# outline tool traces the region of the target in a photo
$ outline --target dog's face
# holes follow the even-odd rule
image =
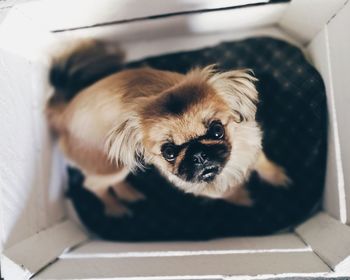
[[[257,92],[253,83],[255,79],[246,70],[239,70],[220,73],[215,72],[212,66],[201,69],[196,69],[183,76],[175,85],[158,94],[145,97],[142,102],[138,101],[133,111],[128,111],[107,137],[106,146],[109,157],[126,166],[132,170],[140,164],[138,158],[143,158],[145,162],[154,165],[174,184],[186,192],[213,197],[221,197],[231,189],[244,182],[261,149],[261,132],[255,120],[257,98]]]
[[[151,106],[155,109],[150,112],[150,116],[145,117],[143,124],[145,138],[144,141],[145,149],[149,155],[149,160],[163,171],[174,175],[186,182],[195,183],[212,182],[225,166],[229,158],[231,150],[231,141],[229,133],[227,133],[231,122],[234,121],[227,104],[213,93],[211,88],[205,85],[198,86],[186,84],[182,87],[175,88],[166,93]],[[156,109],[158,113],[154,114]]]
[[[260,147],[261,136],[255,121],[257,94],[252,82],[253,78],[244,71],[235,71],[218,74],[213,74],[211,67],[203,70],[196,70],[188,74],[184,81],[162,93],[143,108],[141,115],[142,144],[146,161],[154,165],[171,181],[185,191],[197,194],[219,197],[230,188],[242,182],[249,168],[253,163]]]

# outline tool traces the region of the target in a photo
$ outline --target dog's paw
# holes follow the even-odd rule
[[[117,197],[120,200],[128,203],[132,203],[144,200],[145,196],[131,185],[126,181],[122,181],[112,186],[114,193]]]
[[[114,188],[109,188],[106,194],[103,196],[102,201],[104,205],[104,210],[106,215],[119,218],[127,216],[132,216],[132,212],[114,192]]]
[[[275,164],[273,167],[272,167],[266,172],[262,174],[259,173],[263,180],[267,181],[270,184],[276,187],[288,187],[292,182],[291,180],[286,173],[285,169]]]
[[[292,181],[288,176],[284,168],[280,166],[266,158],[266,157],[263,153],[259,158],[257,163],[255,167],[255,169],[259,175],[260,178],[268,183],[273,186],[278,187],[288,187],[292,182]]]
[[[124,181],[109,187],[108,192],[102,199],[105,207],[105,214],[108,216],[118,217],[119,218],[127,216],[132,216],[132,211],[126,206],[138,202],[145,199],[145,196],[134,188],[129,184]]]
[[[132,216],[131,204],[145,199],[145,196],[134,188],[127,182],[124,180],[127,175],[129,171],[127,170],[121,170],[115,174],[107,175],[94,175],[86,176],[84,183],[85,187],[96,196],[97,196],[104,206],[104,211],[105,215],[119,218],[127,216]]]
[[[254,203],[250,196],[250,194],[248,190],[243,186],[239,186],[235,188],[234,189],[234,190],[230,192],[230,194],[225,197],[224,196],[224,200],[230,203],[235,204],[240,206],[244,206],[248,207],[253,206]]]
[[[127,207],[122,204],[120,204],[117,202],[115,203],[110,203],[108,204],[104,203],[105,209],[104,213],[107,216],[119,218],[126,217],[131,217],[132,215],[132,211],[130,211]]]
[[[292,181],[288,176],[284,168],[278,165],[271,162],[270,161],[270,165],[262,171],[260,170],[257,171],[260,177],[265,181],[271,185],[275,187],[282,187],[287,188],[292,182]]]

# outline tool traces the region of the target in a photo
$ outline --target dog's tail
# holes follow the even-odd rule
[[[57,127],[57,122],[60,118],[60,116],[68,102],[72,99],[83,89],[91,85],[97,81],[107,76],[116,72],[122,68],[124,58],[124,54],[117,45],[111,45],[101,41],[95,40],[83,40],[76,43],[72,46],[67,48],[52,59],[52,63],[49,72],[49,80],[54,89],[54,93],[48,101],[46,110],[49,121],[53,128]]]
[[[81,90],[92,84],[98,80],[120,70],[124,57],[123,53],[118,46],[113,46],[98,40],[86,40],[84,41],[80,41],[55,57],[53,59],[49,74],[49,79],[55,90],[55,95],[60,95],[62,99],[67,102],[69,101]]]

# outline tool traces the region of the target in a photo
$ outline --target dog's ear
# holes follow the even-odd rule
[[[117,165],[121,165],[126,167],[130,169],[130,171],[134,171],[138,168],[143,168],[142,159],[144,152],[142,144],[142,137],[139,122],[137,116],[128,116],[114,126],[114,127],[109,133],[106,139],[105,144],[105,149],[107,153],[110,160],[115,161]]]
[[[220,94],[229,105],[232,109],[233,115],[237,122],[246,121],[250,121],[255,119],[256,112],[258,99],[258,93],[254,84],[258,80],[252,75],[252,71],[248,69],[243,69],[241,70],[234,70],[226,72],[218,73],[212,73],[212,74],[208,81],[214,88],[218,94]]]

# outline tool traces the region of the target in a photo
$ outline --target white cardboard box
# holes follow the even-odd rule
[[[0,27],[0,191],[1,276],[5,279],[183,279],[266,279],[281,278],[302,279],[343,276],[350,280],[350,133],[348,128],[350,97],[350,78],[348,68],[350,64],[350,2],[345,0],[294,0],[290,2],[267,4],[268,0],[175,0],[171,1],[153,0],[40,0],[17,4],[13,1],[2,1],[0,8],[2,20]],[[256,35],[267,35],[284,39],[300,47],[322,75],[326,85],[330,119],[328,159],[323,211],[300,226],[291,233],[262,237],[230,238],[200,242],[124,243],[93,240],[70,213],[63,197],[65,181],[63,160],[49,135],[43,112],[50,89],[47,80],[50,46],[60,46],[65,39],[80,37],[96,37],[119,41],[128,51],[128,59],[132,60],[152,55],[213,45],[223,40],[233,40]],[[261,2],[258,6],[236,7],[253,2]]]

